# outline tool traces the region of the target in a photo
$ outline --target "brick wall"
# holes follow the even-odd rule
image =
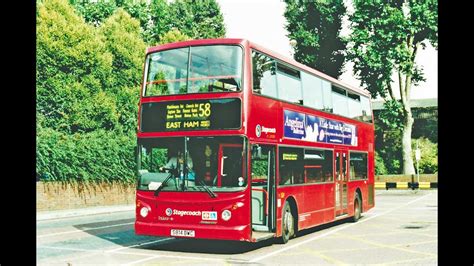
[[[97,206],[119,205],[130,204],[134,204],[135,200],[135,184],[119,184],[115,183],[89,184],[67,184],[59,182],[36,182],[36,203],[37,211],[44,211],[83,208]]]

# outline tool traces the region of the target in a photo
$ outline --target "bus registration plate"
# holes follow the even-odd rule
[[[185,230],[175,229],[171,229],[171,236],[189,237],[195,237],[195,231],[193,230]]]

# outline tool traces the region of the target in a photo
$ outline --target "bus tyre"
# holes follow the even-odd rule
[[[288,201],[286,201],[282,211],[282,235],[279,242],[285,245],[294,234],[295,230],[294,218],[292,212],[290,204]]]
[[[352,219],[353,222],[357,222],[360,219],[362,211],[362,206],[360,197],[358,193],[356,193],[356,196],[354,202],[354,215]]]

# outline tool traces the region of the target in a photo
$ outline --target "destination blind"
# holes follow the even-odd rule
[[[238,129],[241,127],[241,101],[237,98],[231,98],[229,99],[217,99],[199,100],[177,101],[161,102],[143,103],[141,113],[141,132],[147,132],[174,131],[203,130]]]

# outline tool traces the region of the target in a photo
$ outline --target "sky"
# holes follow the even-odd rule
[[[283,14],[285,9],[286,4],[281,0],[216,0],[219,4],[224,17],[224,22],[226,25],[226,38],[241,38],[248,39],[269,49],[286,56],[291,57],[292,50],[287,35],[288,33],[285,28],[286,20]],[[438,61],[438,52],[431,45],[427,45],[427,49],[419,51],[417,56],[416,61],[424,70],[426,81],[412,88],[411,99],[433,98],[437,98],[438,86],[438,73],[437,69]],[[345,83],[354,86],[359,87],[360,83],[354,76],[352,72],[352,63],[348,62],[345,67],[345,71],[339,79]],[[343,35],[348,34],[348,28],[342,30]],[[398,89],[398,82],[394,82],[392,86]],[[397,81],[397,77],[394,72],[393,80]],[[347,20],[343,24],[347,24]],[[346,3],[350,0],[345,0]]]

